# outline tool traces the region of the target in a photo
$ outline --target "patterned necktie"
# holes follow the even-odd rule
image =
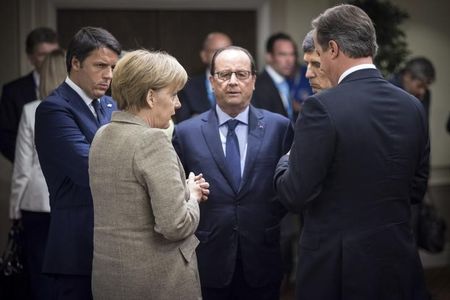
[[[239,190],[241,179],[241,170],[240,157],[239,144],[237,136],[235,132],[235,129],[239,122],[238,120],[231,119],[227,121],[228,131],[226,142],[226,161],[230,172],[232,176],[233,187],[236,192]]]
[[[96,99],[94,99],[91,103],[94,109],[97,116],[97,119],[100,125],[101,126],[107,123],[107,122],[104,115],[103,110],[100,105],[100,100]]]
[[[284,106],[287,112],[287,114],[290,120],[293,120],[293,112],[290,94],[290,91],[288,82],[285,80],[281,81],[283,82],[278,83],[278,89],[285,99],[283,100]]]

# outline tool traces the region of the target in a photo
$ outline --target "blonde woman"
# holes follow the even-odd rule
[[[47,285],[49,279],[41,274],[43,259],[50,219],[49,193],[39,162],[34,141],[34,129],[36,108],[42,100],[36,100],[25,105],[21,116],[16,143],[15,156],[10,199],[10,218],[14,220],[21,219],[24,231],[25,255],[30,277],[32,299],[48,299],[50,291]],[[42,99],[46,98],[57,86],[63,82],[66,75],[65,54],[63,50],[58,49],[48,54],[42,65],[39,90]]]
[[[176,109],[181,106],[176,94],[187,81],[187,73],[174,57],[164,53],[138,50],[126,54],[115,67],[112,84],[112,95],[121,111],[113,113],[111,123],[99,129],[91,145],[89,156],[89,175],[94,207],[94,245],[92,285],[94,299],[187,299],[201,299],[201,294],[195,250],[199,242],[194,234],[199,222],[199,202],[206,199],[209,192],[208,185],[201,175],[195,176],[191,173],[187,181],[182,165],[165,132]]]

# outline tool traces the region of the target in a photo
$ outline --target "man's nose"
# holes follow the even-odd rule
[[[104,72],[103,76],[106,78],[107,78],[111,79],[113,74],[113,68],[111,67],[107,67],[105,71]]]
[[[315,73],[309,68],[311,67],[307,67],[307,70],[305,76],[307,79],[313,78],[315,77]]]
[[[230,79],[229,80],[229,84],[237,84],[238,80],[235,73],[233,72],[231,75]]]

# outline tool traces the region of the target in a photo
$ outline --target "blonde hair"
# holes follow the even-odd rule
[[[111,84],[112,96],[117,103],[119,110],[138,111],[147,106],[146,97],[149,89],[158,90],[172,85],[178,92],[185,84],[187,80],[187,74],[185,70],[177,60],[172,56],[164,52],[154,51],[149,51],[143,49],[129,52],[118,61],[113,73],[113,79]]]
[[[40,84],[39,88],[40,98],[43,99],[45,98],[55,89],[62,83],[67,75],[65,61],[65,51],[61,49],[56,49],[47,55],[43,62],[40,73]]]

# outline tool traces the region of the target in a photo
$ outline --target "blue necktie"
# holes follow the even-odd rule
[[[235,132],[235,129],[239,122],[238,120],[231,119],[227,121],[228,131],[226,142],[226,161],[230,172],[232,176],[233,187],[236,192],[239,190],[241,179],[241,172],[240,157],[239,144],[237,136]]]
[[[279,83],[278,84],[278,88],[281,94],[284,95],[284,96],[287,101],[287,107],[285,107],[289,119],[292,120],[293,120],[293,112],[290,94],[290,91],[288,82],[285,80]]]
[[[101,126],[107,123],[109,121],[107,121],[103,112],[103,110],[100,105],[100,100],[94,99],[91,103],[96,113],[98,122],[99,122],[100,126]]]

